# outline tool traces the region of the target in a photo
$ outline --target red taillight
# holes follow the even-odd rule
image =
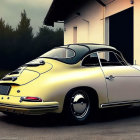
[[[22,98],[22,101],[26,101],[37,102],[42,102],[42,99],[38,97],[26,97]]]

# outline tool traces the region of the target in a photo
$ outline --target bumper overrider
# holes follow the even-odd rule
[[[0,111],[3,112],[8,112],[20,114],[35,115],[40,115],[45,114],[50,112],[54,113],[57,111],[59,107],[59,103],[54,101],[55,102],[30,102],[22,101],[21,103],[21,97],[10,96],[0,95]]]

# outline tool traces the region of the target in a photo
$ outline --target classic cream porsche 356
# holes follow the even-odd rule
[[[34,60],[20,67],[19,68],[3,77],[0,82],[0,111],[5,113],[9,112],[13,113],[34,115],[39,114],[39,115],[49,113],[61,113],[63,112],[72,119],[81,122],[87,120],[91,113],[97,108],[103,108],[128,105],[133,105],[140,102],[140,67],[135,65],[129,65],[125,60],[120,52],[114,48],[110,46],[94,44],[70,44],[70,45],[58,47],[53,49]]]

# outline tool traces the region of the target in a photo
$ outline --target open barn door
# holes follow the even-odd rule
[[[128,9],[118,13],[114,15],[109,17],[109,45],[116,47],[116,48],[122,52],[126,60],[131,64],[133,64],[133,7],[132,7]]]

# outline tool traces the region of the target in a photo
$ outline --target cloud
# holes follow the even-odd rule
[[[36,8],[34,7],[39,8],[44,8],[49,7],[52,2],[52,0],[3,0],[6,2],[4,3],[15,5],[26,5]]]
[[[25,9],[27,13],[28,18],[32,19],[31,20],[31,25],[34,29],[34,32],[37,32],[39,27],[43,25],[43,21],[52,2],[52,0],[0,0],[0,18],[2,17],[5,21],[7,23],[13,27],[16,28],[17,24],[19,23],[20,17],[21,12]]]
[[[0,18],[2,17],[5,21],[7,23],[10,25],[12,25],[13,28],[16,28],[20,20],[20,16],[21,12],[25,9],[27,13],[28,18],[32,19],[31,20],[31,25],[33,28],[34,33],[38,32],[39,26],[40,28],[43,24],[44,19],[49,9],[52,2],[52,0],[0,0]],[[57,24],[55,24],[55,27],[63,27],[61,23],[61,25]]]

